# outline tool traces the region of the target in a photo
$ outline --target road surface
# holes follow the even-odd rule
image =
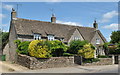
[[[109,65],[95,66],[80,66],[68,67],[54,68],[42,69],[34,70],[30,70],[27,68],[17,64],[13,64],[6,62],[2,62],[4,63],[0,62],[0,72],[4,73],[8,72],[7,73],[11,72],[9,73],[118,73],[118,65]]]

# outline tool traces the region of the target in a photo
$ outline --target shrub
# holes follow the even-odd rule
[[[103,47],[105,51],[105,54],[108,55],[109,53],[108,45],[111,43],[108,42],[106,43],[104,43]]]
[[[88,59],[84,58],[83,59],[83,63],[91,63],[100,61],[100,59],[96,58],[86,58]]]
[[[21,54],[25,54],[28,55],[28,47],[30,43],[31,42],[27,41],[22,42],[19,40],[18,40],[13,41],[17,44],[17,48],[16,52]]]
[[[67,53],[63,53],[63,56],[73,56],[74,54]]]
[[[98,58],[108,58],[108,56],[104,55],[98,55]]]
[[[44,41],[42,40],[35,40],[30,43],[28,53],[29,51],[29,55],[37,58],[47,58],[51,57],[50,53],[51,53],[49,49],[48,51],[48,46],[44,45]]]
[[[67,46],[65,44],[58,40],[53,40],[55,41],[46,41],[45,44],[46,45],[48,46],[50,51],[51,51],[51,55],[55,57],[57,56],[60,57],[58,56],[63,56],[63,52],[64,54],[67,50]]]
[[[95,58],[91,60],[93,61],[91,62],[97,62],[101,60],[97,58]]]
[[[91,44],[90,43],[85,45],[84,45],[82,49],[78,51],[78,55],[80,55],[85,58],[94,58],[94,50],[95,49],[91,48]]]
[[[77,54],[78,52],[78,50],[82,49],[84,45],[88,43],[87,41],[74,40],[70,42],[70,48],[69,46],[68,52],[72,54]]]

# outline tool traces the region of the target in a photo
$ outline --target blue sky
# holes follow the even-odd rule
[[[57,23],[60,23],[74,25],[88,27],[93,27],[93,22],[96,17],[97,22],[99,26],[99,29],[103,34],[108,41],[110,40],[110,36],[112,31],[116,31],[118,28],[118,3],[116,2],[18,2],[3,2],[2,5],[2,13],[0,13],[0,18],[2,18],[2,27],[4,31],[8,31],[9,30],[11,14],[11,8],[15,8],[16,10],[16,4],[22,4],[20,5],[19,6],[18,13],[18,17],[21,18],[37,20],[44,21],[50,21],[51,15],[52,13],[50,9],[53,8],[54,10],[53,12],[57,18]]]

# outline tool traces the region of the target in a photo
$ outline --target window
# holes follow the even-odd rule
[[[64,41],[64,38],[61,38],[60,41]]]
[[[48,35],[48,40],[50,40],[50,41],[54,40],[54,35]]]
[[[78,37],[74,37],[74,40],[80,40],[80,38]]]
[[[41,39],[41,35],[39,34],[34,34],[34,39],[36,40],[40,40]]]
[[[100,44],[100,39],[98,37],[96,40],[96,44]]]

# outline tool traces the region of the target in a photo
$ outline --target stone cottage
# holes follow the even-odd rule
[[[68,43],[72,40],[86,40],[92,44],[96,47],[96,55],[101,54],[99,55],[104,55],[104,51],[100,45],[103,45],[106,41],[106,40],[98,28],[98,25],[96,21],[94,21],[93,26],[94,27],[89,27],[75,26],[62,24],[56,23],[56,17],[53,15],[52,14],[51,21],[52,22],[47,22],[43,21],[35,20],[24,19],[16,17],[16,13],[17,14],[15,10],[13,9],[12,8],[11,17],[9,35],[9,43],[7,45],[7,50],[8,48],[7,52],[5,49],[4,54],[7,54],[7,60],[15,61],[16,59],[16,45],[14,44],[14,40],[18,39],[22,41],[27,41],[38,40],[42,39],[43,40],[59,40],[66,44],[70,44]]]

